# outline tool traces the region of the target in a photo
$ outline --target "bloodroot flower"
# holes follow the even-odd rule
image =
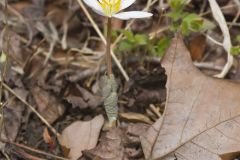
[[[112,17],[124,20],[127,20],[133,18],[144,18],[151,17],[152,15],[152,13],[142,11],[138,11],[120,12],[120,11],[128,7],[133,4],[136,0],[83,0],[85,3],[97,13],[104,16],[111,18]]]
[[[145,12],[141,11],[137,11],[121,12],[120,11],[128,7],[133,4],[136,0],[83,0],[85,3],[97,13],[103,16],[107,17],[107,27],[106,48],[106,57],[107,73],[108,74],[103,76],[102,91],[102,95],[104,100],[104,104],[105,110],[107,114],[110,126],[113,127],[117,125],[118,111],[118,105],[117,107],[118,101],[117,86],[118,86],[116,81],[112,70],[111,49],[111,35],[112,27],[111,20],[113,17],[116,18],[123,20],[127,20],[133,18],[144,18],[151,17],[152,13]]]

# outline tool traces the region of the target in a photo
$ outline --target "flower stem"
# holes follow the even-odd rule
[[[103,85],[102,94],[104,98],[104,105],[109,122],[109,127],[116,127],[117,122],[118,110],[117,104],[118,102],[117,87],[117,83],[113,74],[112,68],[111,49],[111,35],[112,29],[111,18],[108,18],[107,21],[107,34],[106,41],[107,39],[106,50],[106,57],[107,71],[107,75],[103,77]]]
[[[107,73],[109,77],[112,73],[112,65],[111,52],[110,54],[111,50],[111,37],[112,27],[111,23],[112,19],[109,17],[107,20],[107,37],[106,52],[106,56],[107,72]]]

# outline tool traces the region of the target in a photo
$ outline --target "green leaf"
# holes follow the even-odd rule
[[[118,36],[118,32],[116,31],[112,31],[111,35],[112,39],[116,39]]]
[[[173,21],[177,21],[182,18],[183,18],[183,16],[182,12],[175,12],[173,11],[166,14],[166,16],[170,17]]]
[[[134,47],[134,45],[130,42],[127,40],[123,40],[119,42],[118,46],[117,51],[122,52],[124,52],[132,50]]]
[[[192,30],[193,31],[199,31],[203,25],[203,21],[204,22],[202,18],[199,16],[195,14],[189,14],[185,19],[190,23],[190,27]]]
[[[188,22],[184,21],[183,20],[181,27],[182,34],[186,36],[187,35],[189,34],[190,30],[190,28]]]
[[[179,22],[173,22],[170,26],[170,31],[175,32],[179,31],[179,26],[181,26],[177,23]]]
[[[201,17],[196,14],[191,14],[187,12],[184,11],[187,5],[187,0],[170,0],[168,1],[171,8],[171,12],[167,13],[167,16],[171,18],[173,22],[171,26],[171,30],[174,31],[180,30],[178,29],[181,28],[181,30],[184,35],[188,35],[191,31],[194,32],[201,31],[203,28],[204,21]]]
[[[187,5],[187,1],[185,0],[169,0],[168,2],[172,10],[178,11],[182,11],[186,6]]]
[[[164,54],[166,50],[169,46],[171,41],[171,38],[167,37],[162,37],[157,43],[154,48],[155,49],[151,51],[153,54],[159,57],[162,57]]]
[[[186,13],[182,10],[184,10],[186,6],[187,5],[186,0],[169,0],[168,2],[171,9],[171,12],[167,13],[166,15],[172,19],[173,21],[177,21],[183,18],[184,18],[185,14]]]
[[[135,41],[136,45],[147,45],[149,41],[149,39],[147,35],[143,34],[136,34],[134,38],[135,38]]]
[[[240,54],[240,46],[234,46],[236,47],[232,47],[231,50],[231,54],[235,56],[236,56]]]
[[[125,35],[123,36],[127,36],[126,37],[130,42],[134,43],[135,41],[134,35],[131,31],[127,30],[122,30],[121,32]]]
[[[203,26],[204,20],[199,16],[195,14],[188,14],[183,20],[181,28],[182,28],[182,31],[184,35],[187,35],[191,32],[190,31],[196,32],[201,30]]]
[[[203,25],[203,20],[202,19],[200,20],[196,20],[191,22],[190,24],[190,28],[191,30],[196,32],[201,30],[201,29]]]

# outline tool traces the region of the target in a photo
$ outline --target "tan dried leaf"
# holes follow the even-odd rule
[[[65,108],[57,99],[57,98],[48,92],[44,90],[39,87],[34,87],[31,91],[38,107],[38,110],[43,117],[50,123],[52,123],[64,113],[65,109]]]
[[[85,150],[93,149],[96,145],[97,144],[99,135],[102,127],[104,123],[104,119],[102,115],[99,115],[90,121],[82,122],[84,121],[79,121],[75,122],[66,128],[62,133],[59,139],[62,146],[70,149],[69,156],[70,159],[72,160],[76,160],[80,157],[82,156],[82,151]]]
[[[167,97],[165,109],[162,121],[158,121],[152,126],[157,126],[158,130],[151,126],[152,132],[146,133],[144,137],[155,135],[155,140],[148,141],[145,137],[142,141],[143,149],[146,156],[150,155],[152,159],[161,159],[174,153],[177,158],[185,160],[189,159],[200,160],[228,160],[226,157],[231,157],[235,153],[240,151],[240,147],[239,145],[240,139],[238,135],[240,134],[240,106],[240,85],[229,81],[209,77],[200,72],[192,63],[190,55],[183,42],[181,36],[177,36],[173,41],[165,56],[162,61],[162,65],[166,69],[166,73],[168,77],[167,84]]]

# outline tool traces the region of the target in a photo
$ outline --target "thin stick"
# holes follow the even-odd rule
[[[69,159],[58,156],[54,155],[50,153],[45,152],[31,147],[27,146],[26,145],[13,142],[5,140],[1,140],[4,141],[6,143],[8,143],[15,146],[26,150],[31,151],[35,153],[36,153],[47,156],[57,159],[62,160],[67,160]]]
[[[47,159],[40,158],[36,156],[30,154],[22,150],[16,150],[11,152],[13,152],[13,153],[19,156],[20,156],[25,159],[34,160],[45,160]]]
[[[157,109],[155,105],[151,104],[150,103],[150,107],[149,105],[151,111],[159,118],[162,116],[161,114]]]
[[[219,78],[224,78],[231,68],[232,67],[234,58],[233,57],[231,53],[232,44],[229,29],[227,25],[226,20],[216,0],[208,0],[210,5],[211,11],[212,9],[212,14],[217,23],[218,23],[221,30],[223,34],[224,38],[223,43],[222,41],[223,47],[227,53],[227,62],[224,67],[221,73],[215,76]]]
[[[111,52],[111,35],[112,29],[111,22],[111,18],[107,18],[107,37],[106,52],[106,56],[107,72],[109,77],[112,73],[112,67]]]
[[[234,8],[235,7],[237,6],[234,4],[230,5],[229,5],[221,7],[221,10],[230,9]],[[202,17],[212,13],[211,9],[207,11],[200,14],[198,15]]]
[[[17,98],[24,104],[32,110],[32,112],[34,112],[41,120],[46,126],[50,128],[53,133],[54,133],[58,138],[60,135],[54,127],[53,128],[49,122],[47,122],[47,120],[39,113],[38,112],[36,109],[23,99],[14,92],[8,85],[1,81],[0,83],[2,83],[3,87],[7,90]]]
[[[233,20],[231,25],[229,27],[229,31],[232,27],[234,23],[235,24],[239,18],[240,16],[240,4],[239,0],[234,0],[234,1],[238,7],[238,11],[237,14]]]

